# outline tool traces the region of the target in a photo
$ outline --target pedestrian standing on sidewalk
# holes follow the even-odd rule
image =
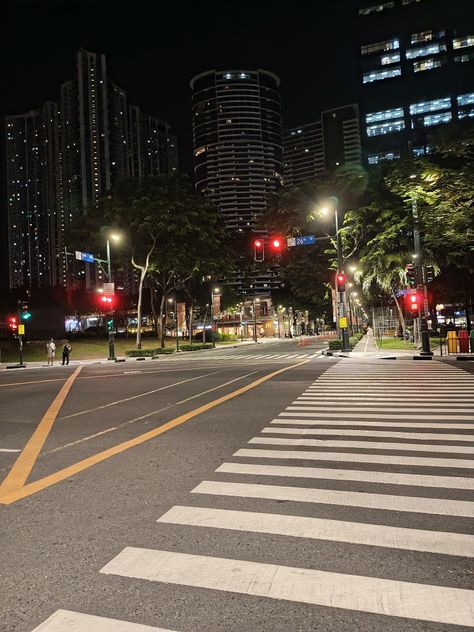
[[[69,357],[71,350],[71,346],[68,340],[67,339],[63,347],[62,354],[62,365],[68,365],[69,363]]]
[[[53,366],[54,362],[56,346],[53,338],[52,338],[46,343],[47,359],[47,364]]]

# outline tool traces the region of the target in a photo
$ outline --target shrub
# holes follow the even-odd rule
[[[125,351],[125,355],[129,357],[152,357],[156,355],[163,354],[169,354],[174,352],[174,348],[148,348],[146,349],[133,349]]]
[[[338,350],[342,349],[342,341],[338,339],[334,339],[329,341],[329,350]]]
[[[183,351],[194,351],[214,348],[214,344],[212,343],[193,343],[191,344],[184,344],[180,345],[180,350]]]

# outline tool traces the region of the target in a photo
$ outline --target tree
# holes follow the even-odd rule
[[[142,298],[144,282],[148,278],[153,287],[160,293],[160,304],[156,320],[158,324],[160,343],[164,347],[164,333],[163,320],[167,296],[172,291],[182,287],[196,275],[211,272],[218,268],[223,268],[229,262],[226,256],[225,235],[216,207],[204,198],[194,193],[189,182],[180,176],[159,176],[143,179],[126,179],[119,182],[108,197],[104,209],[106,221],[127,232],[131,264],[140,272],[137,313],[137,348],[141,347],[141,332]]]

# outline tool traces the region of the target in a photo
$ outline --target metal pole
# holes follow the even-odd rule
[[[178,353],[179,351],[179,336],[178,323],[177,304],[176,298],[174,299],[175,315],[176,335],[176,349]]]
[[[257,338],[256,319],[256,300],[254,296],[253,303],[253,339],[255,343],[257,342]]]
[[[424,266],[422,259],[421,244],[419,226],[419,218],[416,198],[414,197],[412,201],[412,212],[414,224],[413,233],[415,254],[416,258],[415,273],[417,288],[422,288],[423,292],[423,309],[420,304],[419,317],[419,325],[422,348],[420,355],[425,356],[432,356],[433,354],[430,349],[428,325],[426,316],[427,306],[427,288],[425,283]]]
[[[109,353],[108,360],[116,360],[114,345],[114,333],[113,329],[108,332]],[[107,270],[108,278],[108,282],[111,283],[112,281],[111,260],[110,242],[108,238],[106,241],[107,256],[107,260],[108,272]],[[115,327],[115,314],[113,310],[111,313],[114,325]]]
[[[111,261],[110,242],[108,238],[106,241],[107,254],[108,278],[108,282],[110,283],[112,282]]]
[[[336,239],[338,266],[338,273],[343,273],[343,258],[341,237],[339,227],[338,209],[335,207],[335,217]],[[345,296],[345,292],[338,292],[338,318],[345,318],[347,321],[347,312]],[[349,335],[347,326],[345,327],[341,327],[342,351],[347,352],[352,351],[349,342]]]

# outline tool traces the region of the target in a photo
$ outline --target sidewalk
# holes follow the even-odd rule
[[[357,344],[351,352],[336,352],[332,355],[339,357],[362,358],[375,358],[385,359],[392,358],[413,358],[414,355],[418,355],[417,350],[404,350],[394,349],[380,350],[377,345],[375,337],[372,332],[368,332]]]

